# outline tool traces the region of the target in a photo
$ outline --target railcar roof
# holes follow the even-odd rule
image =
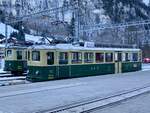
[[[0,44],[0,48],[5,48],[5,45],[4,44]]]
[[[5,49],[27,49],[27,47],[23,46],[9,46]]]
[[[33,49],[46,50],[52,49],[53,50],[92,50],[99,51],[97,50],[108,51],[140,51],[140,49],[130,48],[101,48],[95,47],[91,48],[79,46],[70,44],[58,44],[56,45],[34,45],[30,47],[29,48],[29,49]]]

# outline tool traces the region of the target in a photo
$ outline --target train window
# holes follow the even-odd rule
[[[28,59],[30,62],[30,51],[28,51]]]
[[[125,62],[126,61],[126,57],[125,59],[126,56],[126,53],[122,53],[122,61]]]
[[[7,50],[7,57],[11,57],[12,55],[12,50]]]
[[[125,61],[130,61],[130,58],[129,53],[125,53]]]
[[[140,51],[139,56],[139,61],[143,60],[142,59],[142,53]]]
[[[32,61],[40,61],[40,51],[32,51]]]
[[[138,61],[138,53],[133,53],[132,56],[133,57],[132,60],[134,61]]]
[[[104,62],[104,53],[96,53],[96,57],[95,55],[96,59],[97,64],[99,62]]]
[[[106,62],[113,62],[113,53],[107,53],[106,52],[105,57]]]
[[[49,65],[53,65],[54,63],[54,52],[48,52],[47,55],[47,64]]]
[[[27,59],[27,51],[25,51],[25,59]]]
[[[59,64],[68,64],[68,53],[66,52],[60,52],[59,57]]]
[[[4,56],[7,57],[7,51],[5,49],[4,54]]]
[[[16,51],[17,55],[17,60],[22,60],[22,51]]]
[[[93,60],[94,54],[90,52],[91,53],[86,52],[85,54],[84,52],[84,59],[85,63],[92,63],[94,59]]]
[[[131,53],[130,52],[128,57],[129,61],[133,61],[133,54]]]
[[[116,62],[120,62],[123,61],[123,56],[124,58],[123,53],[119,52],[116,52],[115,55],[115,60]],[[112,62],[112,61],[111,60],[111,62]]]
[[[81,63],[82,61],[82,53],[80,52],[72,52],[71,56],[72,54],[72,63]]]
[[[121,62],[122,60],[122,53],[118,53],[118,61]]]

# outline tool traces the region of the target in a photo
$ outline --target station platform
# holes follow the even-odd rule
[[[149,84],[150,84],[150,72],[149,70],[147,71],[142,71],[129,73],[119,74],[115,74],[100,76],[96,76],[80,78],[69,79],[53,81],[44,82],[27,84],[11,86],[0,87],[0,113],[35,113],[40,111],[44,111],[55,108],[59,106],[70,104],[76,102],[87,100],[91,98],[100,97],[104,97],[117,93],[143,86]]]

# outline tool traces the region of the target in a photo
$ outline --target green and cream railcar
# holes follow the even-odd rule
[[[5,50],[5,63],[4,70],[7,71],[8,71],[15,75],[22,75],[23,73],[27,71],[27,49],[26,47],[14,46],[8,46]]]
[[[51,46],[42,45],[40,46],[33,46],[29,48],[28,49],[28,67],[29,71],[28,72],[27,79],[34,82],[39,81],[43,81],[57,79],[69,78],[78,77],[82,77],[98,75],[110,74],[119,73],[129,72],[141,70],[141,58],[142,54],[140,49],[133,49],[113,48],[88,48],[76,46],[74,46],[70,44],[57,44],[59,45]]]

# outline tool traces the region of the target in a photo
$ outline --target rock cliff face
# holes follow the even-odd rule
[[[142,0],[79,0],[80,2],[80,23],[83,25],[90,25],[104,23],[118,23],[136,21],[148,19],[150,19],[150,6],[145,4]],[[4,11],[11,13],[15,16],[28,14],[44,10],[61,6],[65,6],[66,7],[76,1],[74,0],[13,0],[15,1],[9,0],[1,0],[0,5],[1,3],[1,9]],[[48,13],[43,16],[43,17],[39,19],[39,17],[28,20],[31,22],[27,22],[31,25],[27,25],[28,29],[32,29],[32,33],[36,33],[41,32],[38,34],[43,34],[43,32],[49,33],[48,32],[50,28],[53,32],[52,28],[57,29],[53,27],[51,27],[51,21],[57,21],[55,25],[57,28],[58,26],[56,25],[62,26],[60,30],[61,31],[66,32],[67,29],[69,32],[73,30],[73,11],[68,11],[63,9],[63,10],[59,12],[55,12],[52,16],[51,14],[51,19],[47,19],[49,18]],[[116,30],[92,31],[84,33],[81,34],[81,37],[86,40],[92,40],[97,41],[101,43],[121,43],[126,41],[126,43],[130,43],[132,44],[137,41],[137,38],[129,41],[130,36],[123,35],[126,31],[128,31],[146,29],[144,25],[141,29],[141,27],[137,26],[137,27],[118,30]],[[68,31],[65,35],[69,35]],[[44,17],[45,20],[41,21]],[[122,34],[118,32],[122,32],[123,34]],[[57,22],[59,23],[61,24],[57,24]],[[119,35],[115,35],[119,33]],[[70,27],[67,26],[72,26]],[[41,28],[39,29],[36,28]],[[39,31],[37,32],[34,31]]]
[[[111,21],[117,22],[135,20],[145,19],[149,18],[150,12],[150,7],[147,5],[141,0],[80,0],[81,9],[83,13],[86,13],[85,10],[94,9],[102,9],[105,14],[105,15],[110,17]],[[6,6],[5,10],[8,10],[13,9],[12,12],[13,10],[14,15],[18,13],[17,12],[20,13],[20,15],[27,14],[39,11],[46,9],[52,8],[60,6],[64,6],[67,4],[71,4],[76,0],[1,0],[0,3],[1,5],[5,5]],[[98,16],[97,14],[97,19],[103,14],[101,13],[100,12]],[[16,12],[16,13],[14,13],[14,9]],[[91,16],[93,16],[92,14]]]

